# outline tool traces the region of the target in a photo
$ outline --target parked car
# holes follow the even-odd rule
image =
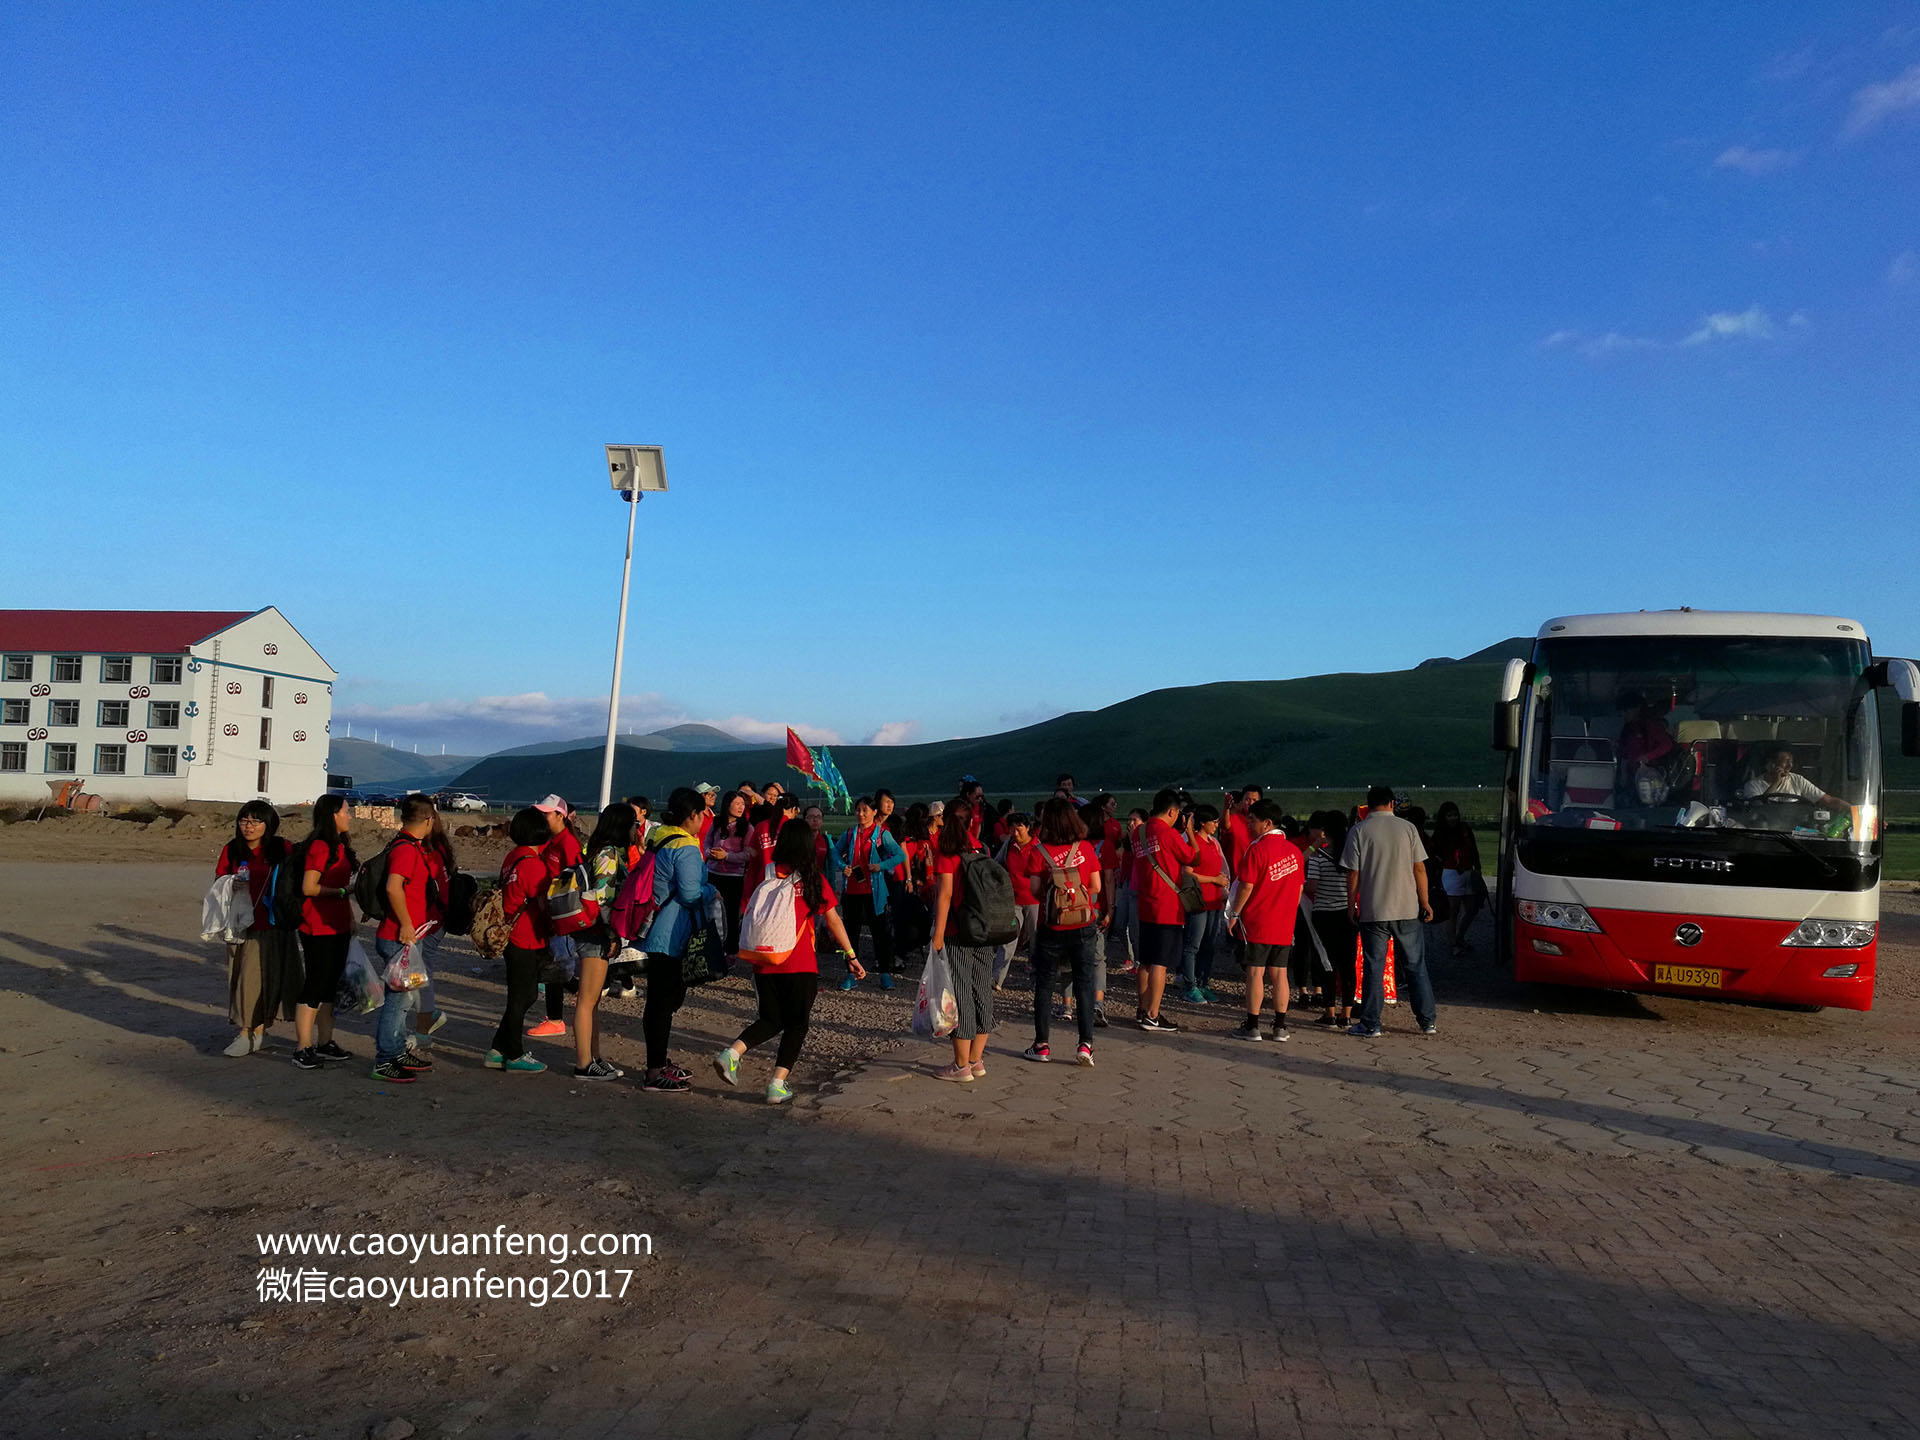
[[[375,793],[367,793],[359,803],[375,806],[390,807],[399,804],[399,798],[391,794],[377,792]]]
[[[484,811],[489,808],[485,800],[469,792],[456,792],[449,795],[439,803],[442,810],[477,812]]]

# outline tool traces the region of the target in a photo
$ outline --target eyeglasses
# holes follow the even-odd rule
[[[259,826],[263,827],[267,824],[263,818],[249,816],[241,818],[238,823],[243,826]]]

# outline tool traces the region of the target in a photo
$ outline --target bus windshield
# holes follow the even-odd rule
[[[1865,674],[1870,658],[1864,642],[1817,638],[1718,636],[1552,637],[1537,642],[1530,721],[1521,762],[1521,824],[1590,830],[1659,830],[1673,837],[1763,831],[1815,849],[1864,849],[1877,838],[1880,766],[1877,712]]]

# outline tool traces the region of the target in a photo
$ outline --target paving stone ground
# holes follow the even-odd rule
[[[209,1056],[208,960],[171,909],[135,928],[108,902],[62,922],[20,920],[53,867],[0,867],[0,1131],[15,1143],[0,1198],[10,1222],[0,1255],[0,1433],[347,1436],[399,1415],[424,1435],[828,1437],[869,1436],[1695,1437],[1920,1435],[1920,904],[1890,896],[1880,1006],[1863,1017],[1515,990],[1475,961],[1440,964],[1441,1034],[1424,1039],[1401,1013],[1373,1044],[1295,1023],[1287,1045],[1232,1041],[1229,1009],[1179,1007],[1180,1035],[1101,1030],[1095,1069],[1022,1063],[1021,993],[1009,991],[986,1080],[962,1087],[932,1080],[935,1046],[901,1045],[773,1110],[704,1076],[687,1098],[492,1076],[474,1063],[497,991],[483,978],[449,982],[454,1038],[432,1083],[393,1094],[361,1078]],[[250,1294],[258,1230],[487,1229],[500,1221],[534,1230],[647,1227],[661,1250],[625,1303],[263,1307]],[[747,1014],[746,996],[721,987],[686,1013],[684,1056],[709,1050]]]

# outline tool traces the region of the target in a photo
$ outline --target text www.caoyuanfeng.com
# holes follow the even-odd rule
[[[493,1231],[437,1233],[371,1232],[350,1233],[286,1232],[255,1235],[263,1263],[255,1279],[260,1303],[323,1304],[333,1301],[367,1301],[396,1306],[406,1299],[430,1300],[514,1299],[538,1308],[558,1299],[618,1300],[626,1294],[636,1270],[630,1267],[569,1266],[574,1260],[651,1258],[652,1236],[642,1233],[525,1233],[498,1226]],[[545,1261],[547,1267],[533,1273],[493,1273],[486,1265],[450,1273],[417,1273],[425,1262],[482,1257],[528,1258]],[[404,1265],[416,1273],[342,1274],[302,1262],[338,1258],[383,1260]]]

